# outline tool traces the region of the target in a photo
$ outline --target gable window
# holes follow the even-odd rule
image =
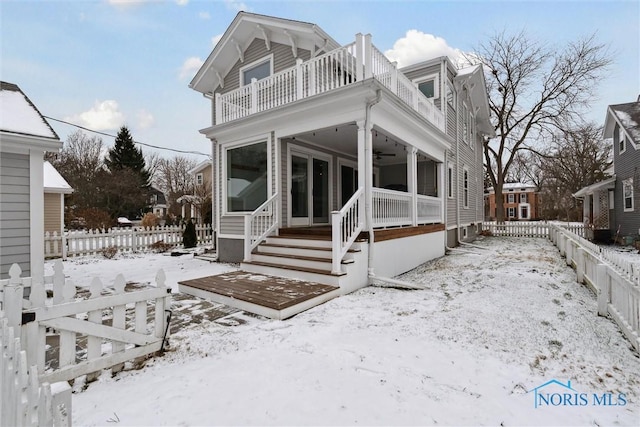
[[[251,83],[252,79],[260,80],[270,76],[273,72],[273,64],[271,55],[270,57],[261,59],[245,66],[240,69],[240,77],[242,86],[247,85]]]
[[[226,189],[227,212],[249,212],[253,211],[267,200],[268,186],[268,150],[267,141],[226,149],[226,174],[227,178]]]
[[[634,211],[634,197],[633,178],[629,178],[623,181],[623,200],[624,212],[630,212]]]
[[[626,143],[625,138],[624,131],[622,127],[620,127],[619,130],[619,153],[622,154],[626,149]]]
[[[453,198],[453,167],[449,164],[448,169],[447,189],[448,198]]]
[[[418,84],[418,89],[428,98],[432,99],[439,98],[439,91],[438,76],[437,74],[433,74],[417,80],[414,82]]]
[[[196,184],[198,185],[202,185],[203,183],[203,175],[202,173],[198,173],[196,176]]]
[[[467,168],[465,166],[463,173],[463,198],[464,206],[465,208],[469,208],[469,172]]]

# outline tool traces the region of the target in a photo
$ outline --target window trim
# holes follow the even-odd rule
[[[274,75],[274,57],[273,53],[268,55],[250,63],[240,67],[239,72],[239,83],[240,87],[246,86],[252,82],[244,82],[244,76],[245,72],[250,69],[255,68],[264,63],[269,62],[270,70],[270,76]]]
[[[463,206],[466,210],[470,208],[470,189],[469,170],[467,166],[463,166]]]
[[[204,177],[203,173],[197,173],[196,176],[196,185],[203,185],[204,181]]]
[[[526,192],[521,192],[519,196],[519,203],[528,203],[528,199],[527,194]]]
[[[448,171],[447,174],[448,174],[447,179],[447,196],[449,199],[453,199],[453,178],[454,176],[453,171],[453,167],[454,166],[449,163],[447,166]]]
[[[635,208],[635,199],[633,179],[632,177],[626,179],[622,181],[622,196],[623,208],[623,212],[634,212]],[[625,197],[625,189],[630,185],[631,191],[630,198]],[[628,198],[631,202],[631,207],[627,209],[627,204],[626,202]]]
[[[513,193],[508,193],[507,196],[507,203],[516,203],[515,200],[515,194]]]
[[[418,86],[422,83],[433,80],[434,84],[434,94],[433,98],[427,98],[430,99],[438,99],[440,96],[439,78],[439,74],[438,73],[434,73],[426,76],[415,79],[413,82],[418,90],[419,90]]]
[[[272,173],[272,142],[270,134],[266,134],[261,137],[238,141],[221,147],[222,149],[221,163],[222,169],[221,183],[222,195],[222,216],[245,216],[251,213],[253,211],[228,211],[228,206],[227,183],[228,179],[227,160],[227,154],[229,150],[266,142],[267,146],[267,200],[274,195],[272,182],[273,178]]]

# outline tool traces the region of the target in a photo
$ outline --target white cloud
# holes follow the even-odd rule
[[[131,6],[148,2],[150,0],[107,0],[108,3],[114,6],[119,7],[124,7]]]
[[[184,6],[188,4],[189,2],[189,0],[176,0],[176,4],[180,6]]]
[[[223,35],[224,34],[219,34],[213,37],[212,36],[211,42],[212,40],[212,46],[215,47],[221,39]]]
[[[209,13],[210,12],[205,11],[201,11],[200,13],[199,11],[199,17],[204,20],[209,20],[211,17]]]
[[[154,124],[155,120],[152,114],[144,109],[140,109],[136,115],[137,119],[137,128],[140,129],[146,129],[150,127]]]
[[[65,120],[91,129],[100,131],[117,129],[123,125],[125,121],[125,117],[123,113],[119,111],[118,103],[114,100],[106,100],[104,101],[96,101],[93,107],[86,111],[70,117],[65,117]]]
[[[180,69],[179,76],[180,79],[183,79],[187,77],[193,77],[203,64],[203,60],[198,57],[188,57],[184,62]]]
[[[413,29],[408,31],[404,37],[397,40],[394,44],[392,49],[385,51],[385,55],[392,61],[397,61],[399,67],[403,67],[435,58],[443,56],[448,56],[455,65],[462,61],[464,54],[461,50],[450,47],[447,43],[445,39]]]
[[[243,11],[250,12],[251,8],[245,3],[241,1],[237,0],[224,0],[224,1],[226,5],[227,9],[232,10],[238,12]]]

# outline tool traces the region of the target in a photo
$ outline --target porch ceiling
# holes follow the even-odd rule
[[[334,151],[352,156],[357,158],[357,126],[354,122],[345,124],[298,134],[291,137],[292,142],[301,141],[313,144]],[[374,165],[381,166],[402,163],[406,163],[406,158],[408,146],[379,130],[374,127],[373,134]]]

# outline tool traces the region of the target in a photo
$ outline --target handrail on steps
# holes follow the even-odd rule
[[[278,193],[277,192],[250,214],[244,217],[244,261],[250,261],[252,251],[262,240],[273,232],[277,228],[279,223],[278,216]]]
[[[331,213],[332,217],[332,273],[337,274],[341,272],[340,264],[344,256],[363,229],[363,214],[364,210],[360,206],[364,197],[364,187],[360,187],[345,204],[340,211],[334,211]]]

